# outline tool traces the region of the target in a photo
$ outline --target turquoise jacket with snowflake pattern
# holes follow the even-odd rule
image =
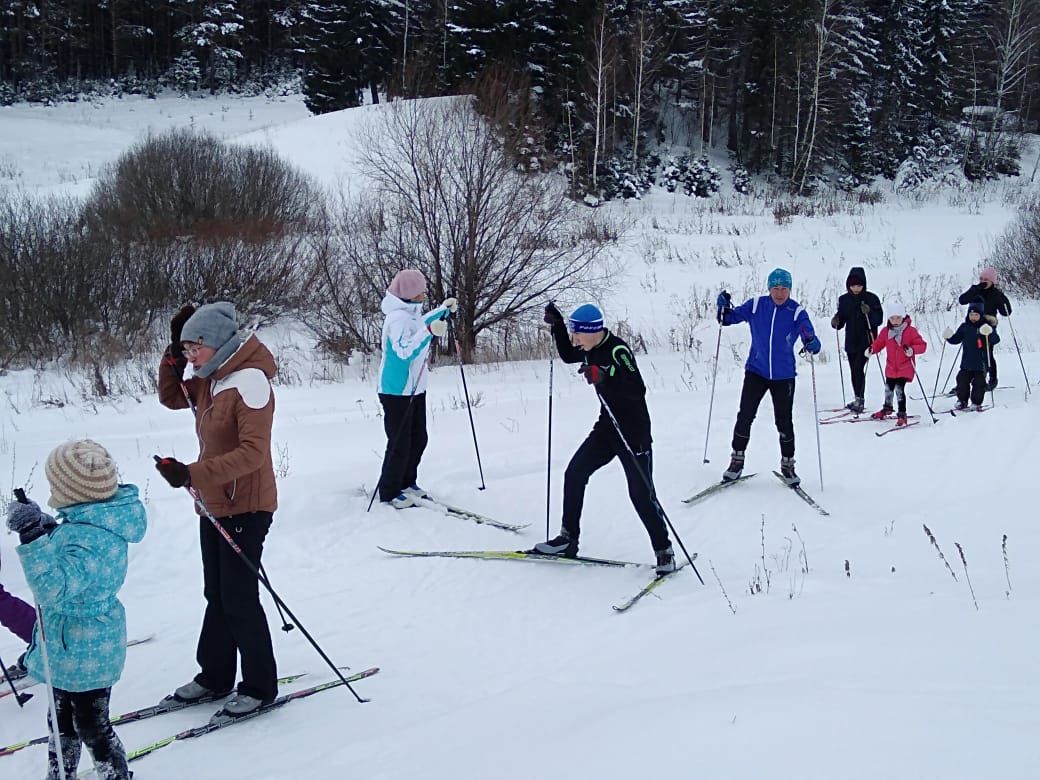
[[[426,361],[432,338],[429,325],[435,320],[447,317],[449,312],[443,306],[435,308],[424,316],[422,312],[423,304],[405,301],[387,292],[381,304],[381,309],[386,316],[382,332],[382,344],[383,352],[380,370],[379,393],[402,396],[418,395],[426,391],[427,379]]]
[[[111,687],[120,678],[125,660],[126,626],[124,609],[116,595],[126,578],[128,560],[128,543],[140,542],[146,531],[146,514],[136,486],[123,483],[112,498],[105,501],[72,505],[60,510],[57,517],[61,522],[52,532],[17,548],[28,583],[42,609],[48,654],[54,688],[77,692]],[[25,661],[29,674],[40,680],[45,680],[38,624]]]

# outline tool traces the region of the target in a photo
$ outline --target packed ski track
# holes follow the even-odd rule
[[[804,490],[830,514],[823,517],[772,476],[780,457],[768,399],[755,422],[745,470],[757,476],[686,506],[681,501],[718,481],[727,463],[748,341],[744,325],[723,330],[707,458],[703,458],[717,327],[710,308],[723,285],[740,301],[763,293],[768,270],[782,264],[795,276],[792,297],[807,306],[825,349],[814,365],[820,418],[844,403],[835,340],[828,321],[850,265],[865,266],[869,287],[884,300],[901,296],[929,346],[918,362],[926,393],[945,378],[955,350],[947,347],[940,370],[941,329],[964,320],[954,298],[975,279],[987,243],[1014,215],[1002,184],[981,196],[897,197],[857,212],[776,224],[768,206],[722,216],[686,196],[656,192],[640,202],[607,205],[602,212],[632,225],[613,255],[613,289],[598,297],[610,328],[622,321],[648,345],[635,347],[654,427],[654,477],[659,497],[707,585],[687,565],[621,615],[614,611],[647,584],[650,568],[525,565],[514,561],[395,557],[380,550],[521,550],[545,538],[547,360],[468,366],[467,375],[487,489],[481,491],[457,365],[445,360],[430,370],[429,439],[419,483],[444,502],[523,529],[515,533],[429,508],[366,510],[385,444],[372,366],[352,365],[334,383],[312,380],[303,330],[284,324],[259,334],[298,380],[278,387],[274,431],[280,502],[263,561],[277,592],[338,665],[380,673],[354,683],[365,705],[340,686],[294,701],[233,728],[171,744],[133,764],[136,778],[386,778],[1033,778],[1040,760],[1037,744],[1040,542],[1032,485],[1039,456],[1040,399],[1030,400],[1008,328],[998,351],[1002,382],[987,414],[929,415],[922,401],[908,400],[915,426],[878,438],[892,421],[820,425],[821,485],[810,364],[800,359],[795,405],[798,468]],[[109,448],[125,481],[139,485],[150,522],[144,542],[133,546],[124,590],[129,636],[156,636],[128,652],[123,679],[112,690],[113,715],[154,704],[195,674],[195,644],[204,608],[197,524],[187,495],[166,485],[151,466],[156,452],[192,461],[197,452],[190,413],[164,410],[153,394],[104,403],[40,404],[66,377],[15,371],[0,378],[0,489],[24,485],[32,498],[46,499],[42,463],[51,447],[87,435]],[[152,113],[143,99],[119,130],[91,120],[91,161],[110,160],[144,130],[207,115],[234,128],[227,137],[271,146],[329,184],[353,182],[348,149],[354,131],[379,113],[375,106],[308,119],[293,99],[245,117],[250,101],[185,101]],[[81,192],[90,182],[51,176],[56,166],[77,164],[58,139],[80,131],[85,107],[0,108],[0,156],[22,148],[23,187]],[[581,555],[653,564],[650,542],[629,503],[620,465],[611,464],[590,480],[582,522]],[[600,411],[593,391],[569,367],[555,364],[550,534],[558,530],[563,470]],[[266,595],[280,675],[308,674],[280,690],[284,695],[334,678],[297,629],[285,634]],[[205,723],[216,703],[117,727],[128,752]],[[39,737],[46,728],[46,698],[39,689],[21,711],[11,697],[0,698],[0,746]],[[1014,327],[1032,383],[1040,379],[1040,307],[1015,298]],[[0,778],[41,777],[47,749],[37,745],[0,758]],[[29,598],[11,534],[3,533],[1,582],[11,593]],[[867,413],[881,406],[881,378],[874,360],[867,367]],[[1,632],[0,655],[10,665],[22,649],[12,635]],[[922,527],[931,531],[956,577],[952,577]],[[33,145],[49,159],[33,168]]]

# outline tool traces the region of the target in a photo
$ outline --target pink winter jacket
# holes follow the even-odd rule
[[[913,349],[915,358],[926,351],[927,344],[918,331],[913,327],[909,315],[904,320],[906,325],[899,344],[892,335],[893,329],[886,323],[881,329],[871,348],[873,354],[879,353],[882,349],[886,349],[886,361],[885,374],[886,378],[904,378],[910,381],[915,378],[914,360],[905,354],[904,349],[909,346]]]

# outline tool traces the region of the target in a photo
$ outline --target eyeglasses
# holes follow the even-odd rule
[[[202,349],[206,348],[204,344],[189,344],[187,345],[183,345],[182,354],[186,357],[193,358],[199,354]]]

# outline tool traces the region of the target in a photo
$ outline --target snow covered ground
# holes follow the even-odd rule
[[[325,692],[218,734],[169,746],[135,765],[137,778],[529,778],[1032,778],[1037,776],[1038,627],[1040,539],[1031,484],[1040,453],[1040,403],[1030,402],[1007,327],[1000,353],[1003,384],[993,411],[931,422],[921,403],[910,402],[921,424],[878,440],[874,423],[822,426],[823,490],[819,482],[810,368],[802,365],[795,405],[799,466],[806,487],[832,514],[821,518],[768,474],[780,457],[767,400],[756,423],[747,466],[760,476],[691,508],[679,500],[717,479],[727,459],[747,341],[742,325],[724,330],[708,457],[702,462],[717,325],[710,319],[690,321],[689,311],[724,284],[740,296],[760,293],[768,269],[783,264],[795,274],[794,297],[810,305],[827,352],[815,368],[820,409],[842,405],[839,365],[827,319],[850,265],[866,265],[870,287],[884,297],[903,296],[931,347],[920,365],[929,392],[939,367],[938,332],[961,319],[963,308],[941,309],[972,280],[987,242],[1011,216],[1010,187],[975,197],[940,195],[922,202],[894,197],[856,213],[776,224],[770,209],[753,201],[735,216],[713,215],[710,205],[663,193],[608,209],[634,223],[617,255],[622,262],[616,285],[602,300],[610,323],[624,320],[651,348],[638,356],[655,425],[655,470],[660,497],[707,584],[684,571],[625,615],[609,608],[645,584],[647,572],[499,562],[391,558],[375,549],[520,549],[545,536],[547,361],[467,367],[488,490],[481,492],[457,367],[447,363],[431,371],[430,440],[420,482],[453,503],[529,527],[518,536],[423,510],[364,512],[385,444],[372,379],[356,366],[338,383],[302,382],[278,389],[275,441],[281,501],[264,560],[278,592],[337,663],[383,670],[356,687],[373,701],[359,706],[344,689]],[[196,451],[189,414],[164,410],[152,395],[93,407],[34,408],[33,377],[17,373],[0,378],[0,489],[26,483],[37,500],[47,497],[41,462],[55,443],[88,435],[110,447],[126,480],[141,485],[149,510],[149,536],[133,550],[123,597],[132,637],[155,632],[157,640],[133,649],[112,700],[115,712],[150,704],[195,673],[194,645],[203,610],[196,524],[187,496],[161,483],[150,463],[153,452],[192,458]],[[90,182],[62,182],[58,169],[88,174],[147,128],[204,117],[268,144],[328,181],[350,181],[350,127],[373,108],[307,120],[298,101],[136,101],[129,124],[127,105],[0,108],[0,159],[17,147],[24,186],[81,190]],[[650,563],[652,552],[614,464],[592,478],[583,520],[582,553]],[[550,530],[557,530],[563,468],[597,414],[596,399],[580,378],[556,362]],[[280,672],[329,677],[299,631],[282,633],[268,598]],[[0,700],[0,745],[44,732],[46,698],[39,694],[20,713],[10,698]],[[207,720],[206,707],[119,728],[128,749]],[[1018,300],[1014,320],[1029,374],[1040,378],[1040,309]],[[0,777],[42,776],[43,747],[0,758]],[[27,596],[10,534],[1,534],[4,586]],[[868,404],[880,404],[880,378],[869,366]],[[921,526],[930,527],[957,577],[953,580]],[[20,646],[0,633],[0,654],[10,664]],[[975,608],[955,542],[961,544],[979,609]],[[288,358],[286,330],[266,334]]]

